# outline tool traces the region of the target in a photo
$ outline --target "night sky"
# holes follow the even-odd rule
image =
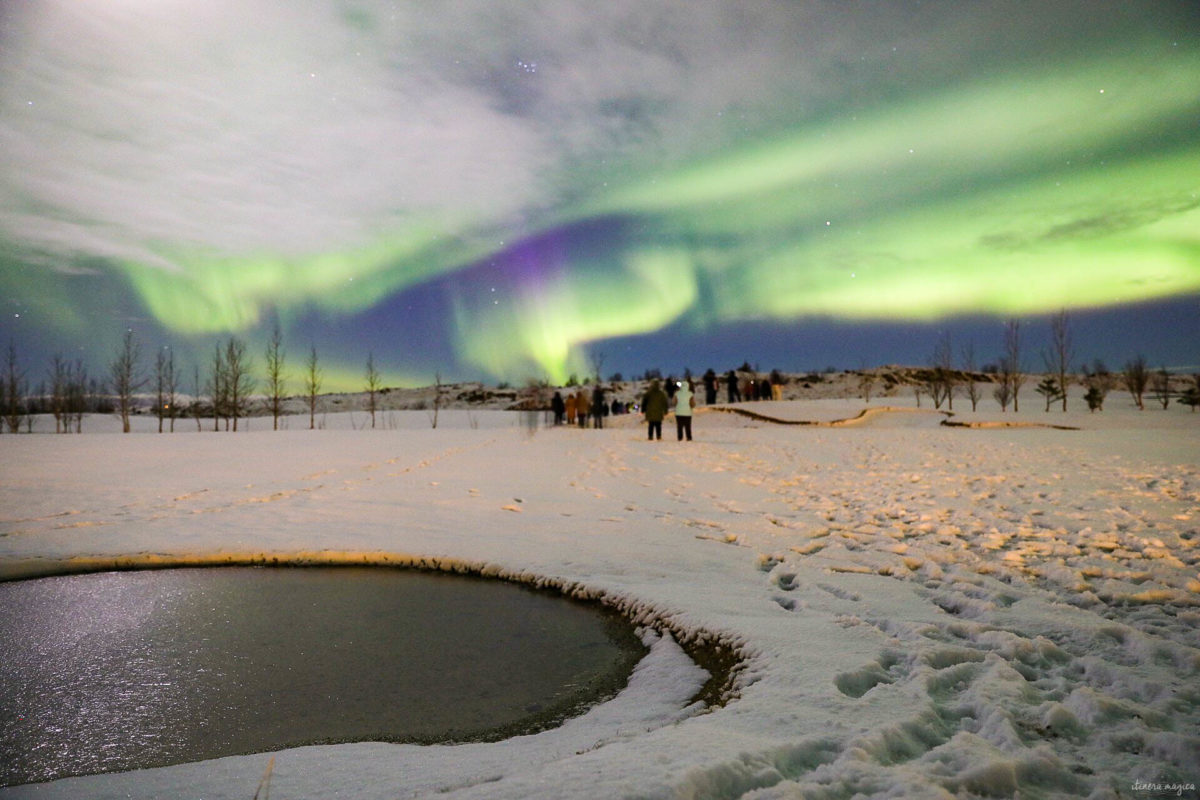
[[[462,379],[560,381],[602,362],[603,373],[753,365],[790,370],[926,362],[943,330],[986,362],[1000,352],[1004,319],[1021,319],[1033,368],[1053,311],[1069,309],[1079,361],[1103,358],[1114,366],[1140,352],[1155,366],[1200,369],[1200,4],[1193,0],[1039,0],[1032,2],[581,0],[448,2],[351,0],[0,0],[0,348],[15,343],[34,383],[52,354],[84,359],[97,375],[128,328],[148,351],[170,345],[181,365],[202,362],[214,342],[236,333],[259,357],[270,326],[280,323],[296,388],[302,355],[315,344],[330,387],[360,388],[368,351],[392,384]]]

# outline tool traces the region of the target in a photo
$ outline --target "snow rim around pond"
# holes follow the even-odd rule
[[[548,429],[531,434],[512,413],[478,412],[467,426],[448,416],[432,431],[423,415],[385,431],[338,429],[201,436],[0,436],[0,569],[12,575],[49,562],[171,559],[381,554],[591,592],[635,610],[652,609],[660,632],[706,632],[745,658],[729,703],[706,712],[692,700],[705,677],[670,636],[656,636],[624,693],[556,729],[491,744],[421,747],[364,743],[277,752],[271,790],[275,797],[818,798],[881,797],[1140,797],[1171,787],[1191,797],[1200,781],[1200,418],[1181,409],[1137,411],[1112,400],[1104,414],[982,411],[957,415],[981,426],[949,429],[927,410],[876,411],[855,425],[789,425],[733,414],[701,413],[691,442],[648,441],[636,417],[612,418],[606,430]],[[0,797],[251,797],[266,757],[246,756],[159,769],[0,789]],[[864,404],[832,400],[744,404],[762,417],[828,423],[857,416]]]

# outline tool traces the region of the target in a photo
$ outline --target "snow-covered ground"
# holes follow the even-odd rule
[[[1200,778],[1200,416],[1178,407],[1140,411],[1115,393],[1102,414],[1049,412],[1033,397],[1018,416],[987,404],[975,415],[956,400],[957,420],[1071,425],[1080,431],[1035,427],[952,428],[900,395],[871,402],[882,410],[845,425],[786,425],[705,409],[695,420],[696,442],[676,443],[669,419],[664,442],[647,442],[638,417],[610,418],[607,430],[543,429],[531,434],[514,412],[443,410],[436,431],[425,411],[392,412],[386,427],[362,431],[363,415],[329,415],[321,431],[296,418],[280,433],[258,418],[248,433],[167,435],[0,436],[0,575],[35,575],[64,560],[96,567],[121,560],[217,560],[256,556],[343,560],[380,559],[483,571],[602,597],[682,638],[713,636],[740,649],[746,660],[728,705],[707,711],[686,705],[703,678],[668,635],[658,639],[624,694],[558,729],[499,743],[425,747],[371,743],[294,749],[275,754],[272,798],[588,798],[1115,797],[1196,796]],[[251,798],[269,757],[262,754],[0,790],[2,798]],[[781,419],[829,422],[857,416],[863,402],[833,399],[744,404],[753,411]],[[94,419],[84,429],[114,431],[112,420]]]

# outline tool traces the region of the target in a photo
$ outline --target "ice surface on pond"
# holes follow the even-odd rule
[[[513,584],[444,574],[364,567],[278,569],[230,568],[108,573],[0,583],[0,640],[6,644],[0,679],[0,784],[17,784],[75,775],[156,766],[319,743],[358,741],[459,741],[496,739],[548,727],[616,694],[644,650],[630,626],[614,613]]]

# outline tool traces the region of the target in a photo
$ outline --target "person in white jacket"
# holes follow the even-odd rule
[[[675,412],[677,431],[677,440],[682,441],[685,436],[688,441],[692,441],[692,416],[695,405],[694,384],[690,378],[684,382],[680,382],[675,393]]]

